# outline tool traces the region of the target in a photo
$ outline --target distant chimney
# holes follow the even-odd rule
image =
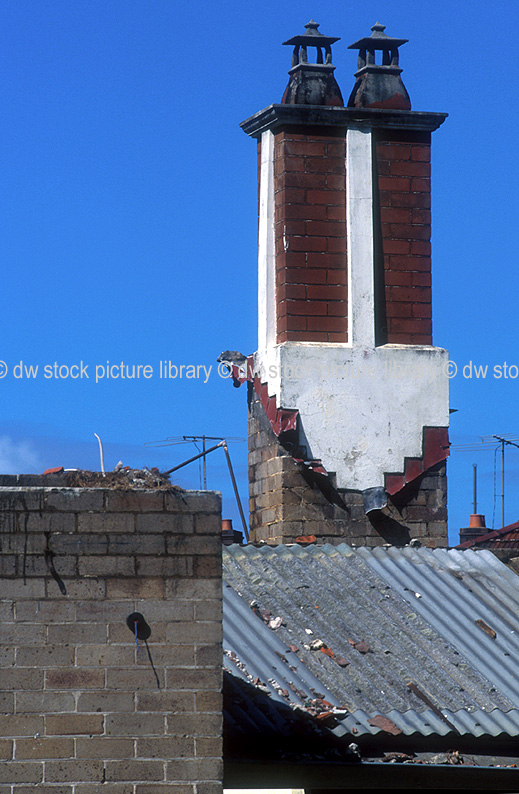
[[[470,514],[469,527],[461,528],[459,535],[461,544],[467,541],[471,541],[484,535],[491,530],[486,529],[485,518],[484,514]]]
[[[243,533],[238,530],[234,530],[232,524],[232,519],[222,519],[222,541],[223,545],[227,546],[232,545],[235,543],[239,544],[243,542]]]
[[[258,350],[247,378],[255,384],[250,393],[249,459],[252,540],[291,541],[304,534],[339,542],[346,537],[358,543],[407,542],[412,537],[428,538],[429,545],[447,544],[445,459],[448,455],[448,351],[432,346],[432,326],[430,236],[430,138],[447,114],[413,111],[400,75],[398,48],[407,41],[386,36],[383,25],[373,25],[372,34],[350,46],[359,50],[357,80],[346,108],[333,73],[331,46],[340,39],[320,34],[314,21],[307,24],[306,33],[284,42],[295,47],[289,82],[281,103],[270,105],[241,124],[245,132],[259,142],[259,305]],[[316,64],[308,61],[308,48],[316,48]]]

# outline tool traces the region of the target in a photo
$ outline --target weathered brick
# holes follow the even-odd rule
[[[140,760],[126,760],[122,761],[106,761],[106,778],[107,782],[116,781],[135,780],[162,781],[165,779],[165,761]]]
[[[172,513],[191,513],[195,515],[202,513],[212,513],[219,514],[221,511],[221,506],[222,498],[220,492],[208,491],[199,492],[165,491],[165,509]]]
[[[68,692],[53,692],[33,691],[16,691],[16,712],[22,714],[40,714],[56,712],[59,713],[71,712],[75,711],[75,698],[74,693]]]
[[[201,556],[197,556],[193,558],[193,576],[196,578],[204,578],[217,577],[221,569],[221,560],[220,556],[216,557],[213,555],[205,555]]]
[[[23,529],[29,532],[74,532],[76,525],[76,517],[74,513],[43,513],[36,512],[32,513],[28,513],[28,517],[27,524],[23,523]]]
[[[77,599],[75,603],[77,620],[80,621],[88,618],[92,623],[115,621],[120,620],[121,616],[125,614],[128,608],[128,603],[125,601],[107,600],[94,602]]]
[[[222,779],[223,775],[223,763],[221,759],[196,759],[190,760],[185,759],[170,761],[167,765],[167,779],[173,781],[191,780],[195,781],[210,780],[218,781]]]
[[[134,740],[131,738],[116,738],[101,736],[90,736],[86,738],[77,737],[76,741],[76,757],[80,759],[131,759],[134,755]]]
[[[221,526],[220,514],[207,514],[203,515],[195,515],[195,530],[198,535],[208,535],[212,537],[220,538]]]
[[[7,669],[2,670],[2,687],[8,690],[38,690],[42,688],[44,680],[43,678],[44,674],[42,670],[37,670],[12,667]]]
[[[173,735],[210,736],[221,736],[222,732],[222,718],[221,714],[205,713],[192,715],[187,714],[181,715],[167,715],[168,734]]]
[[[123,579],[114,579],[110,578],[106,583],[106,597],[109,599],[118,599],[163,598],[165,590],[165,584],[164,580],[158,577],[145,578],[130,578],[126,577]]]
[[[106,554],[108,549],[108,537],[104,534],[72,533],[54,532],[51,537],[49,543],[49,547],[56,555],[99,554]]]
[[[43,511],[45,506],[45,489],[32,487],[6,487],[2,486],[0,489],[0,510],[6,518],[12,517],[14,513],[24,513],[28,511]]]
[[[196,784],[196,794],[222,794],[222,783],[218,782],[208,782],[204,781]]]
[[[73,689],[79,690],[86,689],[96,689],[103,688],[105,681],[105,672],[101,669],[90,670],[86,669],[64,669],[53,669],[45,671],[45,682],[46,688],[62,690]]]
[[[195,785],[187,783],[170,783],[169,781],[166,783],[138,783],[135,787],[135,794],[196,794]]]
[[[221,536],[221,525],[216,533],[213,527],[213,533],[209,535],[183,536],[172,535],[167,537],[167,553],[175,555],[205,555],[209,554],[219,557],[222,545]]]
[[[13,623],[8,623],[3,625],[2,630],[2,643],[6,645],[11,645],[16,646],[20,645],[27,646],[39,646],[45,642],[45,634],[46,628],[42,625],[19,624]]]
[[[21,647],[17,648],[16,655],[16,665],[19,667],[36,667],[40,668],[53,667],[62,667],[74,664],[74,652],[73,648],[68,647],[48,645],[28,648]]]
[[[173,758],[194,757],[195,747],[195,741],[193,737],[187,736],[169,736],[162,738],[141,738],[137,739],[137,757],[142,758]]]
[[[216,691],[210,692],[212,691],[200,691],[196,693],[196,712],[213,712],[217,713],[221,711],[222,707],[222,696],[220,692]],[[213,735],[210,733],[202,733],[202,735]]]
[[[166,513],[158,514],[138,514],[136,517],[136,533],[155,533],[190,534],[194,532],[194,518],[191,514]]]
[[[151,713],[119,714],[107,714],[106,721],[106,736],[158,736],[165,734],[165,716],[162,714]]]
[[[153,644],[153,646],[149,645],[155,667],[190,667],[195,665],[195,647],[192,645],[183,645],[173,648],[168,644]],[[139,667],[149,667],[149,660],[147,656],[138,652],[136,663]]]
[[[42,599],[45,595],[45,582],[42,580],[35,580],[29,579],[24,582],[23,579],[18,578],[16,579],[3,579],[0,594],[0,598],[4,600],[23,600],[21,599],[36,600]]]
[[[75,623],[68,623],[49,625],[47,631],[49,643],[54,644],[64,643],[65,645],[70,644],[93,643],[101,644],[106,641],[107,634],[107,630],[105,625],[98,623],[77,622]]]
[[[38,784],[43,778],[43,762],[11,761],[0,765],[0,783],[6,783],[15,785],[19,783],[29,783]]]
[[[163,577],[189,577],[193,576],[193,564],[191,556],[186,556],[180,557],[174,557],[172,556],[160,558],[151,557],[137,559],[137,568],[139,575],[146,576],[158,574]]]
[[[127,669],[121,668],[111,668],[106,670],[107,682],[107,687],[116,691],[120,689],[125,690],[132,689],[136,691],[144,689],[147,690],[157,688],[157,683],[151,666],[149,664],[144,668]],[[161,688],[164,686],[164,670],[156,669]],[[152,656],[153,652],[151,648]]]
[[[128,646],[120,645],[108,645],[87,645],[78,647],[76,653],[76,663],[78,667],[92,667],[129,666],[135,663],[135,645]]]
[[[155,490],[111,490],[106,492],[105,505],[107,511],[114,512],[122,512],[126,511],[144,513],[142,512],[161,511],[164,509],[164,491],[159,489]]]
[[[106,794],[107,790],[106,783],[95,783],[77,783],[74,787],[74,794]],[[109,790],[110,794],[134,794],[134,783],[115,783],[111,782]]]
[[[128,576],[135,575],[135,562],[133,557],[121,557],[112,555],[96,556],[86,556],[80,555],[78,562],[78,571],[80,576]]]
[[[45,494],[45,508],[49,511],[79,512],[94,511],[101,511],[104,507],[104,500],[105,490],[101,488],[61,488],[57,489],[48,489]]]
[[[165,551],[165,540],[163,534],[150,534],[143,535],[136,533],[132,535],[118,534],[110,535],[108,553],[112,555],[152,555],[163,554]]]
[[[222,741],[221,737],[198,737],[195,739],[196,751],[197,756],[202,757],[217,757],[221,755],[222,751]]]
[[[5,737],[30,736],[43,733],[44,721],[42,716],[8,715],[0,715],[0,736]]]
[[[19,554],[43,554],[47,546],[47,539],[44,533],[35,532],[25,533],[21,527],[20,531],[8,532],[4,532],[1,545],[2,557],[7,557],[8,553]],[[8,569],[4,572],[8,573]]]
[[[134,513],[123,512],[119,513],[112,513],[100,512],[98,513],[79,513],[77,519],[77,529],[79,533],[105,533],[109,535],[116,533],[132,534],[135,529],[135,517]]]
[[[0,714],[2,713],[7,714],[15,712],[15,696],[14,692],[0,692]]]
[[[19,738],[16,740],[15,755],[16,760],[26,759],[69,758],[74,757],[74,738],[69,738],[32,737],[30,738]]]
[[[142,691],[137,693],[137,710],[141,712],[172,712],[176,714],[193,714],[195,706],[195,696],[193,692],[185,691],[172,691],[150,692]]]
[[[222,606],[220,602],[216,602],[213,600],[206,600],[195,603],[195,621],[220,621],[222,618]]]
[[[38,787],[38,794],[72,794],[73,789],[71,785],[52,785],[48,786],[39,782]],[[34,787],[30,786],[19,785],[15,789],[15,794],[34,794]]]
[[[131,712],[135,710],[135,694],[133,691],[127,692],[99,690],[80,693],[78,698],[77,709],[78,712],[118,712],[120,713]]]
[[[134,631],[130,631],[126,623],[126,619],[107,625],[109,643],[123,644],[127,645],[135,643]],[[153,634],[150,643],[165,642],[166,627],[165,623],[154,622],[152,630]],[[141,644],[139,647],[142,648]]]
[[[74,760],[47,761],[45,764],[45,783],[58,782],[76,782],[81,781],[85,782],[92,781],[102,782],[104,778],[103,774],[104,770],[104,762],[99,760],[91,760],[86,761],[74,759]]]
[[[104,598],[106,593],[106,583],[104,579],[100,578],[91,578],[87,579],[67,579],[67,598],[72,599],[79,598],[96,600]]]
[[[45,721],[45,731],[47,736],[56,736],[88,734],[89,735],[102,734],[104,729],[104,716],[101,714],[51,714],[46,716]]]
[[[61,622],[74,619],[75,613],[74,603],[65,600],[62,596],[60,601],[47,599],[40,601],[20,601],[14,602],[14,606],[17,622],[44,623],[57,622]]]

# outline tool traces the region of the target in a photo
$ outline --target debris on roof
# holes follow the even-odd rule
[[[62,470],[63,486],[72,487],[100,487],[112,489],[165,489],[184,490],[170,482],[168,475],[160,472],[158,468],[145,469],[135,469],[128,467],[122,467],[117,470],[105,473],[79,469]],[[47,470],[51,473],[61,473],[57,470]]]
[[[493,639],[496,639],[497,634],[496,633],[491,627],[482,620],[478,618],[475,622],[477,626],[482,629],[485,633]]]
[[[368,720],[369,724],[382,730],[392,735],[398,735],[402,733],[402,730],[396,726],[394,722],[382,715],[376,715]]]
[[[364,753],[417,752],[403,763],[435,763],[419,755],[428,746],[433,756],[453,748],[460,752],[481,752],[479,740],[484,739],[485,753],[494,752],[500,742],[516,743],[519,736],[519,682],[515,665],[519,654],[519,579],[489,551],[461,551],[421,547],[354,549],[346,545],[294,546],[232,546],[223,550],[225,676],[250,684],[241,693],[245,699],[261,684],[261,699],[249,703],[247,726],[249,744],[239,749],[247,754],[251,740],[269,744],[269,752],[284,752],[295,734],[294,719],[304,714],[307,731],[310,717],[318,734],[334,752],[344,753],[353,736]],[[240,721],[233,718],[234,702],[225,702],[227,732]],[[266,616],[284,615],[277,631],[269,631]],[[272,716],[282,702],[284,727]],[[244,668],[232,662],[234,653]],[[481,620],[496,636],[482,629]],[[305,745],[307,753],[315,753],[311,745]]]

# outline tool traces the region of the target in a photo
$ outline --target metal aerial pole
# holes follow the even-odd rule
[[[519,444],[513,442],[501,436],[495,435],[493,436],[501,445],[502,471],[502,527],[506,526],[505,525],[505,444],[513,446],[519,449]]]

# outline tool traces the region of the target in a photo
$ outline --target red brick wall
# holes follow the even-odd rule
[[[275,135],[274,163],[277,333],[277,342],[292,341],[347,342],[347,295],[345,145],[344,131],[305,127],[288,129]]]
[[[387,133],[376,142],[376,150],[383,257],[384,261],[385,309],[387,324],[387,343],[432,344],[431,262],[430,253],[431,220],[430,215],[430,134],[396,132],[392,135]]]

